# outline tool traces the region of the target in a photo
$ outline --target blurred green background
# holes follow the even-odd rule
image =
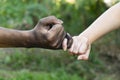
[[[116,30],[108,34],[99,40],[95,42],[92,46],[92,50],[90,55],[90,59],[87,61],[78,61],[75,56],[70,55],[68,52],[65,52],[61,50],[54,50],[56,51],[50,50],[37,48],[37,49],[33,48],[29,49],[25,48],[8,48],[0,49],[0,80],[120,80],[120,75],[119,77],[120,71],[120,35],[120,30]],[[44,17],[51,15],[53,15],[60,19],[64,21],[64,26],[66,31],[70,33],[72,35],[78,35],[85,29],[99,16],[106,10],[111,6],[118,2],[119,0],[0,0],[0,26],[2,26],[6,28],[12,28],[16,29],[25,30],[31,29],[34,27],[38,20]]]

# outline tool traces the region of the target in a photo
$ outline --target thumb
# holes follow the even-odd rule
[[[71,46],[73,42],[72,36],[68,33],[67,33],[65,37],[67,40],[67,49],[71,48]]]
[[[66,37],[63,41],[62,46],[64,51],[68,50],[67,49],[67,40]]]

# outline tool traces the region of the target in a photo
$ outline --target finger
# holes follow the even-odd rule
[[[75,43],[74,45],[75,40],[73,38],[73,45],[72,43],[71,48],[68,49],[69,53],[73,54],[73,50]]]
[[[74,45],[73,50],[73,54],[78,54],[80,43],[78,43],[78,41],[77,37],[74,37]]]
[[[63,49],[62,46],[63,41],[65,37],[66,33],[63,28],[58,34],[59,35],[57,35],[52,38],[56,41],[54,43],[56,44],[56,48],[59,49]],[[57,36],[57,37],[56,38],[56,36]]]
[[[49,24],[62,24],[64,22],[62,20],[58,19],[54,16],[50,16],[40,19],[40,21],[39,22],[44,25]]]
[[[89,47],[88,40],[87,38],[83,37],[82,41],[81,42],[81,46],[79,48],[79,52],[80,54],[84,54]]]
[[[89,55],[83,54],[81,55],[79,55],[77,59],[80,60],[88,60]]]
[[[58,35],[59,32],[65,28],[61,25],[59,24],[57,24],[53,26],[48,32],[49,33],[52,35]]]
[[[88,47],[86,43],[82,43],[79,50],[79,53],[84,54],[86,51]]]
[[[69,49],[71,46],[73,42],[73,40],[70,34],[68,32],[65,37],[68,41],[67,42],[67,48]]]
[[[64,51],[68,50],[67,49],[67,44],[68,40],[65,38],[63,41],[62,46]]]
[[[73,48],[74,44],[73,43],[70,49],[68,49],[68,50],[70,54],[73,54]]]
[[[85,54],[79,55],[77,59],[80,60],[88,60],[90,52],[90,47],[86,52]]]
[[[66,32],[65,32],[63,27],[61,26],[63,25],[57,24],[55,26],[54,24],[54,27],[51,27],[53,28],[48,31],[48,40],[52,41],[51,42],[50,44],[54,46],[52,47],[56,47],[56,49],[62,49],[62,44],[64,39],[66,35]]]

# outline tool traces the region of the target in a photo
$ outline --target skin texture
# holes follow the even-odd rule
[[[31,30],[24,31],[18,30],[8,29],[1,27],[0,28],[0,46],[1,48],[12,47],[25,47],[27,48],[36,47],[50,49],[62,49],[62,44],[63,40],[67,35],[68,37],[68,43],[70,47],[72,43],[72,37],[69,35],[64,31],[64,27],[62,25],[63,22],[55,17],[54,16],[50,16],[48,17],[47,17],[40,19],[36,26]]]
[[[76,36],[73,37],[73,43],[70,49],[67,50],[72,54],[74,54],[78,55],[78,59],[81,60],[81,59],[84,60],[88,60],[91,48],[91,44],[98,39],[104,35],[110,32],[111,31],[115,30],[119,28],[120,28],[120,2],[110,8],[106,11],[91,24],[87,29],[83,31],[80,35]],[[66,50],[67,48],[67,39],[64,39],[63,44],[63,49]]]

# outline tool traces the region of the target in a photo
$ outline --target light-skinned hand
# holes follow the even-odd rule
[[[69,53],[72,54],[78,55],[77,59],[80,60],[88,60],[90,52],[91,47],[87,38],[82,36],[76,36],[72,37],[73,39],[73,44],[72,44],[70,49],[68,49]],[[63,46],[63,50],[66,51],[67,49],[67,39],[64,39],[62,46]]]

